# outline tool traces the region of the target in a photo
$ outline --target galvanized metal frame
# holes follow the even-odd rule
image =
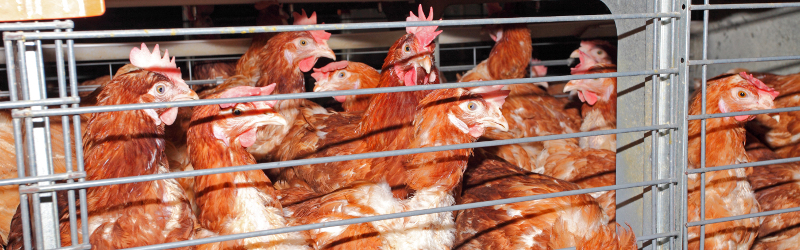
[[[72,22],[62,22],[0,25],[0,30],[36,30],[36,32],[5,32],[4,38],[11,102],[0,103],[0,108],[12,108],[16,156],[28,156],[30,165],[26,176],[25,159],[16,157],[20,178],[0,181],[0,185],[20,184],[21,211],[23,218],[30,218],[28,196],[32,197],[34,225],[23,219],[24,248],[30,250],[33,242],[41,250],[44,245],[41,230],[33,230],[42,227],[38,201],[41,194],[67,191],[69,198],[69,217],[72,242],[78,242],[77,223],[80,219],[83,242],[88,242],[87,213],[76,214],[75,193],[77,189],[81,212],[86,210],[86,188],[100,186],[260,169],[268,169],[320,163],[458,149],[481,147],[608,134],[618,134],[617,185],[564,192],[475,203],[432,209],[283,228],[141,247],[134,249],[163,249],[237,239],[425,214],[610,190],[618,190],[618,221],[629,223],[646,249],[687,249],[689,227],[800,210],[793,208],[746,215],[691,222],[687,220],[687,175],[735,168],[760,166],[800,160],[800,157],[709,168],[687,169],[688,121],[722,117],[800,110],[800,107],[716,114],[687,115],[689,100],[689,68],[693,65],[703,65],[702,91],[705,95],[705,64],[800,59],[796,56],[708,60],[705,52],[700,60],[690,60],[690,19],[692,10],[704,10],[704,37],[707,37],[708,11],[718,9],[737,9],[799,7],[800,3],[762,4],[693,5],[687,0],[653,0],[622,4],[606,1],[613,14],[604,15],[431,21],[427,22],[395,22],[213,28],[192,28],[157,30],[132,30],[71,32]],[[175,36],[224,33],[251,33],[311,30],[392,28],[433,25],[446,26],[515,23],[584,21],[590,20],[616,20],[620,41],[619,72],[571,76],[556,76],[509,80],[292,94],[176,102],[88,107],[79,107],[79,101],[73,39],[121,37]],[[198,106],[224,103],[323,97],[507,84],[598,78],[618,77],[618,103],[645,103],[651,105],[619,105],[618,129],[505,140],[308,159],[153,175],[86,181],[80,136],[70,136],[69,127],[72,120],[73,135],[81,135],[79,114],[151,108]],[[67,173],[37,176],[36,164],[46,164],[52,172],[52,162],[33,162],[33,148],[31,135],[22,136],[23,121],[30,132],[33,118],[62,116],[66,159],[71,157],[70,137],[75,141],[76,170],[67,159]],[[16,72],[24,72],[25,41],[35,41],[36,48],[41,49],[41,40],[55,40],[59,97],[32,101],[27,93],[28,78],[22,73],[17,80]],[[64,71],[62,44],[66,40],[67,73]],[[60,108],[36,110],[32,107],[60,104]],[[58,249],[86,249],[90,245],[84,244]],[[642,168],[649,156],[651,168]],[[14,60],[15,44],[19,59]],[[39,75],[44,79],[41,62]],[[18,94],[22,94],[23,101],[17,99]],[[52,181],[67,181],[57,185]],[[69,90],[65,77],[69,76]],[[48,226],[57,226],[57,220]],[[27,155],[22,145],[27,145]],[[702,47],[708,47],[705,39]],[[208,83],[220,80],[204,80]],[[48,128],[46,138],[50,138]]]

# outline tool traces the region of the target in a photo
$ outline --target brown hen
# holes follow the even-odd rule
[[[141,246],[191,239],[193,233],[195,219],[191,211],[187,197],[175,179],[161,180],[96,187],[87,189],[89,240],[94,247],[105,249]],[[168,165],[164,150],[164,126],[174,122],[178,108],[163,108],[99,113],[93,114],[86,123],[86,131],[83,137],[85,167],[88,180],[95,180],[162,173],[168,173]],[[197,99],[197,95],[180,79],[180,71],[176,67],[174,61],[170,61],[167,53],[162,59],[156,45],[152,54],[143,43],[141,50],[135,47],[131,53],[131,64],[123,66],[98,96],[97,105],[112,105],[189,100]],[[61,221],[61,246],[70,246],[79,242],[71,242],[66,204],[67,200],[66,192],[58,192]],[[21,220],[18,214],[12,223],[12,234],[9,241],[9,249],[22,249]],[[165,216],[151,216],[161,213]]]
[[[688,221],[696,221],[700,220],[700,199],[705,199],[705,220],[759,212],[760,208],[752,189],[746,178],[746,169],[739,168],[727,170],[714,171],[706,173],[705,183],[701,183],[699,174],[688,175]],[[710,114],[774,108],[773,99],[778,93],[774,91],[752,76],[742,73],[738,75],[723,75],[710,80],[707,86],[706,113]],[[706,119],[706,152],[705,167],[715,167],[749,162],[744,146],[745,140],[744,123],[755,118],[750,115],[742,115],[733,117]],[[752,218],[705,225],[705,242],[699,242],[700,226],[688,228],[689,249],[698,249],[700,244],[704,244],[705,249],[749,249],[756,237],[761,218]],[[700,168],[701,126],[700,120],[691,120],[689,124],[688,164],[690,169]],[[689,115],[699,115],[702,111],[700,91],[693,98],[689,108]],[[705,197],[700,197],[700,185],[705,185],[706,193]]]
[[[449,206],[454,204],[454,190],[459,183],[472,149],[455,150],[423,153],[400,157],[405,160],[390,162],[379,159],[362,161],[365,168],[385,164],[401,164],[409,176],[407,184],[417,192],[407,199],[395,199],[388,183],[358,182],[327,195],[288,208],[290,214],[297,219],[296,224],[306,224]],[[414,138],[410,144],[410,148],[417,148],[474,142],[487,127],[506,129],[507,124],[499,110],[506,93],[484,93],[480,94],[462,89],[443,89],[433,91],[421,101],[413,123]],[[358,249],[449,249],[453,246],[454,220],[452,213],[438,213],[345,226],[308,231],[315,248]]]

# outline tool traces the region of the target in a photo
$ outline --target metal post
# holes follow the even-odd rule
[[[28,158],[31,169],[30,176],[46,176],[52,174],[53,170],[48,152],[49,131],[47,130],[46,117],[25,119],[25,127],[28,132],[27,139]],[[30,42],[18,41],[18,47],[21,59],[20,69],[25,68],[21,75],[22,84],[26,84],[27,92],[23,90],[23,95],[27,94],[27,100],[39,100],[46,99],[46,91],[44,87],[43,70],[39,68],[44,64],[39,58],[40,41]],[[58,225],[54,192],[34,194],[34,217],[37,225],[36,236],[38,249],[52,249],[58,247],[57,239]],[[33,51],[27,51],[26,45],[38,45]],[[40,182],[36,184],[40,186],[52,185],[52,182]],[[43,106],[33,106],[30,110],[42,110]]]
[[[679,198],[680,196],[679,208],[680,214],[677,222],[680,228],[679,241],[681,244],[681,249],[688,249],[688,227],[686,226],[688,222],[688,206],[687,202],[688,196],[688,176],[686,172],[688,168],[688,123],[687,115],[689,104],[689,87],[690,81],[689,74],[690,46],[690,37],[691,13],[690,8],[691,2],[688,0],[682,0],[680,3],[680,21],[679,50],[676,54],[680,58],[679,75],[679,89],[676,96],[678,100],[682,105],[676,110],[675,115],[680,118],[680,139],[675,141],[679,144],[680,148],[676,153],[676,160],[679,164],[679,169],[680,179],[679,183],[680,191]]]

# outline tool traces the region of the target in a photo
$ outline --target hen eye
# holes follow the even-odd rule
[[[165,90],[165,86],[161,84],[160,84],[156,86],[156,90],[158,94],[164,94]]]
[[[475,111],[477,108],[477,104],[473,102],[468,103],[468,106],[467,106],[470,111]]]
[[[343,78],[345,74],[343,73],[345,72],[340,72],[338,75],[338,77]]]
[[[238,109],[234,109],[232,113],[234,114],[232,115],[238,116],[242,114],[242,110],[237,108]]]
[[[603,51],[598,50],[597,53],[598,55],[602,55],[603,53]]]
[[[747,97],[747,93],[744,91],[740,91],[739,90],[738,95],[740,98],[744,98]]]
[[[300,44],[304,46],[307,45],[307,41],[305,40],[300,40]]]
[[[411,49],[409,45],[405,45],[404,47],[404,51],[406,52],[410,52]]]

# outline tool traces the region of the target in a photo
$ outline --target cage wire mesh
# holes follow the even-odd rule
[[[9,101],[0,103],[0,109],[12,109],[13,131],[18,178],[0,180],[0,186],[18,185],[25,249],[89,249],[87,213],[75,213],[86,209],[86,189],[91,187],[252,170],[263,170],[312,164],[460,149],[612,134],[618,135],[617,168],[617,185],[457,205],[444,207],[213,237],[139,247],[133,249],[166,249],[259,236],[315,229],[425,214],[445,212],[517,202],[613,190],[617,190],[617,221],[632,226],[642,249],[688,249],[688,229],[722,222],[789,212],[800,211],[799,207],[729,217],[689,221],[687,215],[688,177],[696,173],[705,181],[706,172],[798,161],[800,157],[705,168],[704,157],[700,168],[690,170],[687,165],[688,124],[690,120],[700,120],[705,127],[705,119],[746,115],[798,111],[800,107],[712,114],[688,115],[690,87],[690,66],[701,66],[701,93],[706,93],[707,65],[729,63],[798,60],[800,56],[709,59],[707,55],[709,12],[716,10],[800,7],[800,3],[752,4],[692,4],[687,1],[646,0],[622,3],[606,2],[613,14],[599,15],[468,19],[413,22],[382,22],[334,24],[143,30],[72,31],[73,23],[69,21],[0,24],[4,40]],[[189,101],[88,107],[79,107],[79,92],[90,90],[97,86],[78,86],[74,47],[76,39],[126,38],[215,34],[222,32],[241,33],[280,32],[310,30],[342,30],[394,28],[434,25],[442,27],[472,25],[588,21],[593,20],[614,20],[619,36],[618,73],[553,76],[505,80],[289,94]],[[87,181],[82,159],[80,114],[153,108],[186,107],[227,103],[326,97],[539,82],[548,82],[618,77],[618,124],[616,129],[400,150],[297,160],[162,174]],[[77,242],[81,231],[83,245],[60,246],[56,191],[68,191],[70,241]],[[51,118],[60,118],[65,152],[65,173],[55,174],[50,139]],[[54,41],[57,97],[47,96],[41,41]],[[698,59],[690,57],[691,15],[702,11],[702,56]],[[473,65],[442,67],[444,70],[461,71],[469,69],[478,62],[475,50],[485,48],[475,46],[465,48],[473,52]],[[220,83],[223,79],[186,81],[191,84]],[[386,53],[378,52],[337,52],[346,57],[359,53]],[[705,155],[705,130],[701,129],[703,144],[700,154]],[[701,217],[705,217],[705,200],[701,198]],[[128,63],[123,61],[98,63],[108,65]],[[705,185],[700,185],[701,196],[705,197]],[[551,65],[565,62],[552,61],[542,63]],[[189,63],[197,59],[181,59]],[[701,243],[706,234],[699,234]],[[72,153],[77,160],[72,163]]]

